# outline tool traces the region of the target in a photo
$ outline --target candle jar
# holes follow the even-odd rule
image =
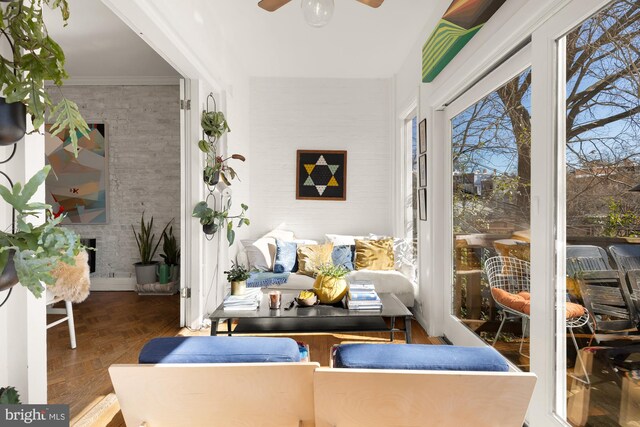
[[[280,309],[282,296],[280,291],[274,290],[275,291],[270,291],[268,295],[269,297],[269,308],[272,309]]]

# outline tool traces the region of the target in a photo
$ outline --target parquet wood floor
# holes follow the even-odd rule
[[[113,391],[107,370],[110,365],[116,363],[136,363],[138,354],[145,342],[154,337],[161,336],[175,336],[179,331],[179,296],[139,296],[133,292],[93,292],[85,302],[73,306],[76,326],[77,349],[70,349],[68,328],[66,322],[48,330],[47,350],[48,362],[48,402],[70,404],[70,414],[72,418],[98,398]]]
[[[179,301],[177,296],[139,296],[132,292],[94,292],[86,301],[74,307],[78,348],[74,350],[69,349],[68,329],[65,324],[50,329],[48,337],[49,383],[49,403],[69,403],[72,420],[85,412],[107,395],[113,392],[107,369],[114,363],[137,363],[137,356],[144,343],[153,337],[183,335],[187,336],[209,335],[209,330],[194,332],[179,328]],[[295,339],[309,344],[311,359],[328,367],[330,349],[335,344],[346,342],[388,342],[388,334],[369,333],[365,334],[318,334],[288,335]],[[429,337],[415,320],[412,324],[413,343],[442,344],[441,339]],[[110,427],[125,427],[120,411],[106,424]],[[404,343],[404,334],[397,333],[394,342]],[[226,325],[220,325],[219,331],[226,331]]]

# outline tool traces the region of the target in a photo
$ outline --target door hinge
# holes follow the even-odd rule
[[[191,288],[190,288],[184,287],[186,288],[182,288],[180,294],[181,298],[186,298],[184,299],[191,298]]]
[[[180,109],[183,110],[190,110],[191,108],[191,100],[180,100]]]

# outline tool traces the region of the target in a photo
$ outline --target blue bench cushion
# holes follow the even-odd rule
[[[429,370],[460,371],[508,371],[509,367],[505,358],[491,347],[464,347],[441,345],[391,344],[347,344],[339,346],[336,350],[334,358],[334,368],[386,369]]]
[[[178,337],[156,338],[146,343],[139,355],[139,363],[144,364],[173,363],[251,363],[274,362],[300,362],[300,353],[296,341],[286,338],[248,337],[199,337]]]

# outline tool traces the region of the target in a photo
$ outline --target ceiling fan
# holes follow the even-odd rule
[[[315,27],[321,27],[327,24],[332,17],[334,6],[334,0],[302,0],[302,8],[304,16],[308,24]],[[260,0],[258,6],[267,11],[274,12],[291,1],[292,0]],[[355,0],[359,2],[374,8],[380,7],[385,0]]]

